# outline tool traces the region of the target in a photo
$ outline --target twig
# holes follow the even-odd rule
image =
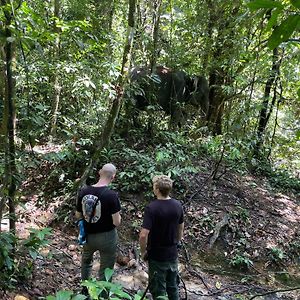
[[[204,280],[203,276],[196,271],[191,269],[192,268],[188,267],[188,271],[192,276],[197,277],[201,280],[203,284],[206,288],[209,292],[210,290],[210,288],[209,287]]]
[[[182,283],[185,294],[184,299],[181,300],[187,300],[188,299],[187,290],[185,283],[181,276],[179,276],[179,278]]]
[[[270,291],[265,293],[259,294],[252,296],[249,300],[255,299],[257,297],[264,296],[272,294],[285,292],[292,291],[300,289],[300,286],[297,287],[288,289],[282,289]]]
[[[73,257],[69,254],[60,248],[52,244],[49,244],[49,246],[55,249],[60,251],[64,254],[69,258],[72,260],[73,263]]]

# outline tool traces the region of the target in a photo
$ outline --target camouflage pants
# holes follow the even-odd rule
[[[166,296],[167,294],[169,300],[179,300],[178,281],[179,281],[178,272],[178,261],[172,261],[162,262],[156,261],[149,259],[149,289],[152,295],[154,300],[157,300],[159,296]]]

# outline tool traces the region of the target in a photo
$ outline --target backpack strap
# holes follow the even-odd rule
[[[107,190],[107,189],[106,185],[96,201],[95,202],[93,206],[91,215],[89,221],[89,223],[92,223],[92,218],[93,220],[95,210],[98,203],[100,199]]]

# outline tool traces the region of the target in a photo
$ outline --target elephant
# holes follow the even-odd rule
[[[181,126],[184,121],[185,105],[190,104],[198,110],[202,119],[205,119],[208,111],[209,101],[209,87],[206,78],[202,76],[189,76],[183,71],[176,71],[166,67],[161,66],[157,66],[154,72],[151,75],[146,67],[134,67],[130,74],[132,86],[133,96],[135,107],[139,110],[144,110],[151,105],[159,105],[166,114],[170,116],[171,124]]]

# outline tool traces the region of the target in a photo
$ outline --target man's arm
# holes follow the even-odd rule
[[[75,214],[76,220],[79,220],[83,218],[83,216],[82,212],[76,211]]]
[[[117,228],[121,223],[121,217],[120,212],[116,212],[118,213],[112,214],[112,219],[113,223]]]
[[[139,238],[140,250],[142,259],[144,259],[146,252],[148,237],[150,231],[148,229],[142,228],[140,234],[139,233]]]
[[[178,225],[178,242],[180,242],[183,237],[184,225],[184,223],[182,223]]]

